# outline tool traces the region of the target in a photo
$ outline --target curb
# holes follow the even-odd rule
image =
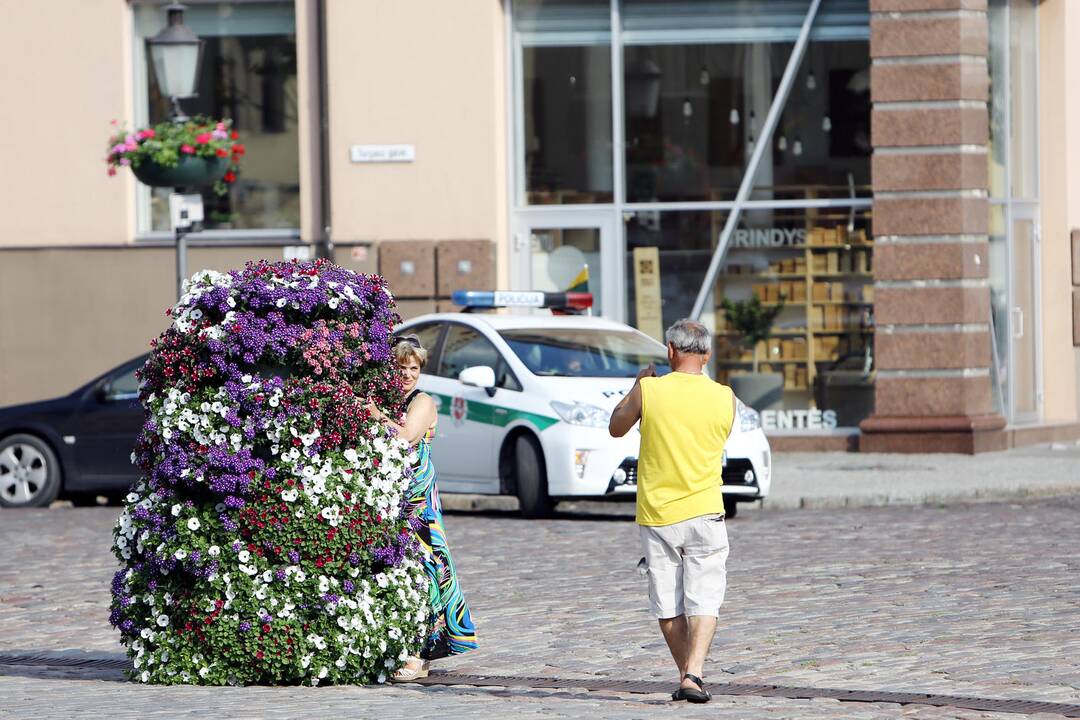
[[[996,488],[991,487],[952,491],[938,491],[912,495],[896,494],[882,494],[818,496],[770,497],[760,504],[756,502],[742,504],[740,512],[811,509],[848,509],[898,506],[915,507],[1010,501],[1080,495],[1080,484],[1061,484],[1033,487]],[[519,506],[517,497],[458,493],[441,493],[442,506],[446,510],[465,512],[518,512]],[[570,502],[593,508],[626,506],[628,518],[633,506],[629,501],[582,500]]]

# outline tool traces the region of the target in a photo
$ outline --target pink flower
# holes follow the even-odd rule
[[[194,154],[195,150],[194,146],[187,144],[183,144],[181,147],[181,152],[187,154]]]
[[[196,138],[196,144],[206,144],[210,142],[211,138],[210,133],[200,133]]]
[[[114,176],[118,173],[116,167],[110,166],[107,171],[109,176]]]

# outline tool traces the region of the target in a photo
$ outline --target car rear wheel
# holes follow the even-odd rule
[[[527,434],[517,438],[515,445],[515,469],[517,494],[522,515],[527,518],[543,518],[552,516],[553,503],[548,493],[547,479],[541,450],[536,440]]]
[[[0,440],[0,507],[16,508],[46,506],[56,499],[60,489],[61,481],[59,463],[51,448],[39,438],[28,434],[15,434]]]

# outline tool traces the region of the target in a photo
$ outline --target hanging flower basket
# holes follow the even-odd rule
[[[216,157],[183,156],[175,166],[163,165],[151,159],[143,160],[138,166],[132,165],[132,172],[139,181],[151,187],[194,187],[212,185],[222,179],[229,169],[229,163],[227,159]]]
[[[231,120],[213,120],[202,116],[181,123],[163,122],[153,127],[131,132],[121,129],[110,138],[106,160],[109,175],[115,175],[121,167],[130,167],[138,180],[152,187],[189,187],[212,186],[217,194],[226,195],[229,185],[236,180],[240,162],[245,152],[245,146],[239,142],[239,134],[231,128]]]

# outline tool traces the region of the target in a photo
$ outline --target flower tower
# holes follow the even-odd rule
[[[383,278],[353,273],[323,260],[301,263],[249,263],[243,271],[198,273],[186,284],[184,297],[169,311],[171,326],[155,341],[141,375],[146,422],[132,457],[143,476],[129,494],[115,530],[114,551],[122,566],[112,582],[112,620],[129,652],[132,679],[150,683],[241,684],[380,683],[421,646],[427,615],[425,576],[414,556],[406,499],[409,477],[408,446],[368,415],[368,402],[392,408],[400,397],[400,382],[391,362],[391,329],[398,318]]]

